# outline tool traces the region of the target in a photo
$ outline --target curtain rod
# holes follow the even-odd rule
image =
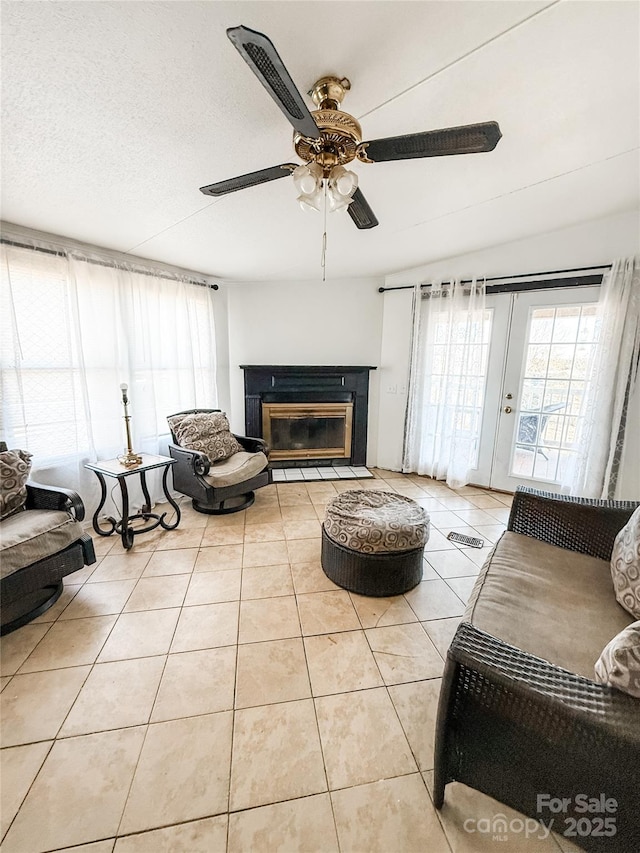
[[[487,288],[487,292],[504,292],[533,289],[535,285],[544,287],[561,286],[576,286],[577,280],[582,285],[591,285],[601,283],[602,275],[580,276],[574,278],[560,279],[553,279],[546,281],[527,282],[525,286],[515,284],[495,285]],[[537,272],[504,276],[497,276],[484,278],[485,282],[496,281],[511,281],[515,279],[529,279],[535,276],[557,275],[567,273],[575,273],[590,270],[607,270],[612,268],[612,264],[605,264],[601,265],[595,265],[579,268]],[[399,290],[414,289],[414,285],[383,287],[378,288],[379,293]],[[464,284],[472,283],[473,279],[462,279],[459,283]],[[420,284],[421,288],[432,287],[431,283]],[[449,286],[452,281],[446,281],[442,283]]]
[[[139,268],[136,264],[132,263],[131,268],[138,274],[150,276],[172,281],[183,280],[187,283],[199,286],[207,287],[214,290],[219,290],[219,285],[215,283],[212,284],[204,281],[192,279],[187,276],[173,275],[168,274],[161,271],[152,271]],[[15,247],[22,248],[55,256],[63,257],[67,257],[70,252],[63,250],[56,250],[27,244],[0,237],[0,243]],[[72,252],[73,256],[80,260],[92,264],[112,268],[126,268],[124,263],[120,264],[115,261],[109,262],[109,261],[90,258],[78,253]]]

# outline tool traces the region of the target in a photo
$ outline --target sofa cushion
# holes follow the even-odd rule
[[[66,548],[82,536],[82,526],[67,511],[47,510],[22,510],[3,520],[0,526],[0,576],[3,578],[19,570]]]
[[[636,619],[640,619],[640,507],[638,507],[616,537],[611,558],[611,573],[617,601]]]
[[[616,635],[607,645],[602,652],[595,666],[595,676],[597,681],[614,687],[633,696],[640,698],[640,621],[636,621]]]
[[[261,452],[251,453],[241,450],[229,458],[211,465],[209,473],[203,478],[214,487],[222,487],[235,485],[251,479],[269,466],[266,455]]]
[[[0,453],[0,519],[4,519],[24,506],[27,498],[26,484],[31,467],[32,454],[21,450],[5,450]]]
[[[608,641],[632,621],[629,615],[617,602],[612,590],[608,562],[555,546],[527,536],[508,531],[500,539],[487,559],[473,589],[464,618],[486,632],[520,649],[592,680],[595,662]]]
[[[426,511],[412,499],[399,494],[376,490],[348,490],[341,493],[327,503],[323,529],[333,541],[347,549],[369,554],[409,551],[424,546],[429,537],[429,517]]]
[[[226,459],[243,449],[235,437],[231,434],[226,414],[222,412],[203,412],[181,415],[176,415],[168,417],[168,422],[179,446],[206,454],[211,464]]]

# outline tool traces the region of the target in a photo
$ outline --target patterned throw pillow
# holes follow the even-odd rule
[[[629,520],[616,537],[611,558],[611,572],[617,602],[636,618],[640,620],[640,508],[638,506]]]
[[[621,631],[607,644],[595,665],[595,671],[596,681],[612,686],[633,696],[640,698],[640,621],[636,621]]]
[[[179,445],[185,448],[204,453],[212,463],[226,459],[243,449],[230,431],[228,419],[224,412],[213,412],[170,416],[168,421]]]
[[[32,454],[21,450],[7,450],[0,453],[0,519],[4,519],[24,506],[27,496],[26,484],[31,467]]]

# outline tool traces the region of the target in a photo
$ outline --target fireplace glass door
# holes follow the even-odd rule
[[[302,403],[262,403],[263,436],[270,449],[270,459],[275,460],[284,460],[350,458],[351,452],[353,403],[324,403],[320,404]]]

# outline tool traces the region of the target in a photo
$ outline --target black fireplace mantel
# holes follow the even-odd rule
[[[277,373],[281,374],[296,373],[308,375],[315,375],[343,373],[359,373],[368,374],[369,371],[378,369],[376,366],[357,365],[353,366],[300,365],[239,365],[244,371]]]
[[[350,457],[330,461],[334,464],[366,465],[369,371],[376,370],[375,366],[362,365],[348,366],[304,365],[239,365],[244,372],[245,396],[245,435],[262,438],[262,402],[275,403],[353,402],[352,448]],[[308,460],[307,464],[317,464],[318,460]],[[326,459],[321,464],[328,464]]]

